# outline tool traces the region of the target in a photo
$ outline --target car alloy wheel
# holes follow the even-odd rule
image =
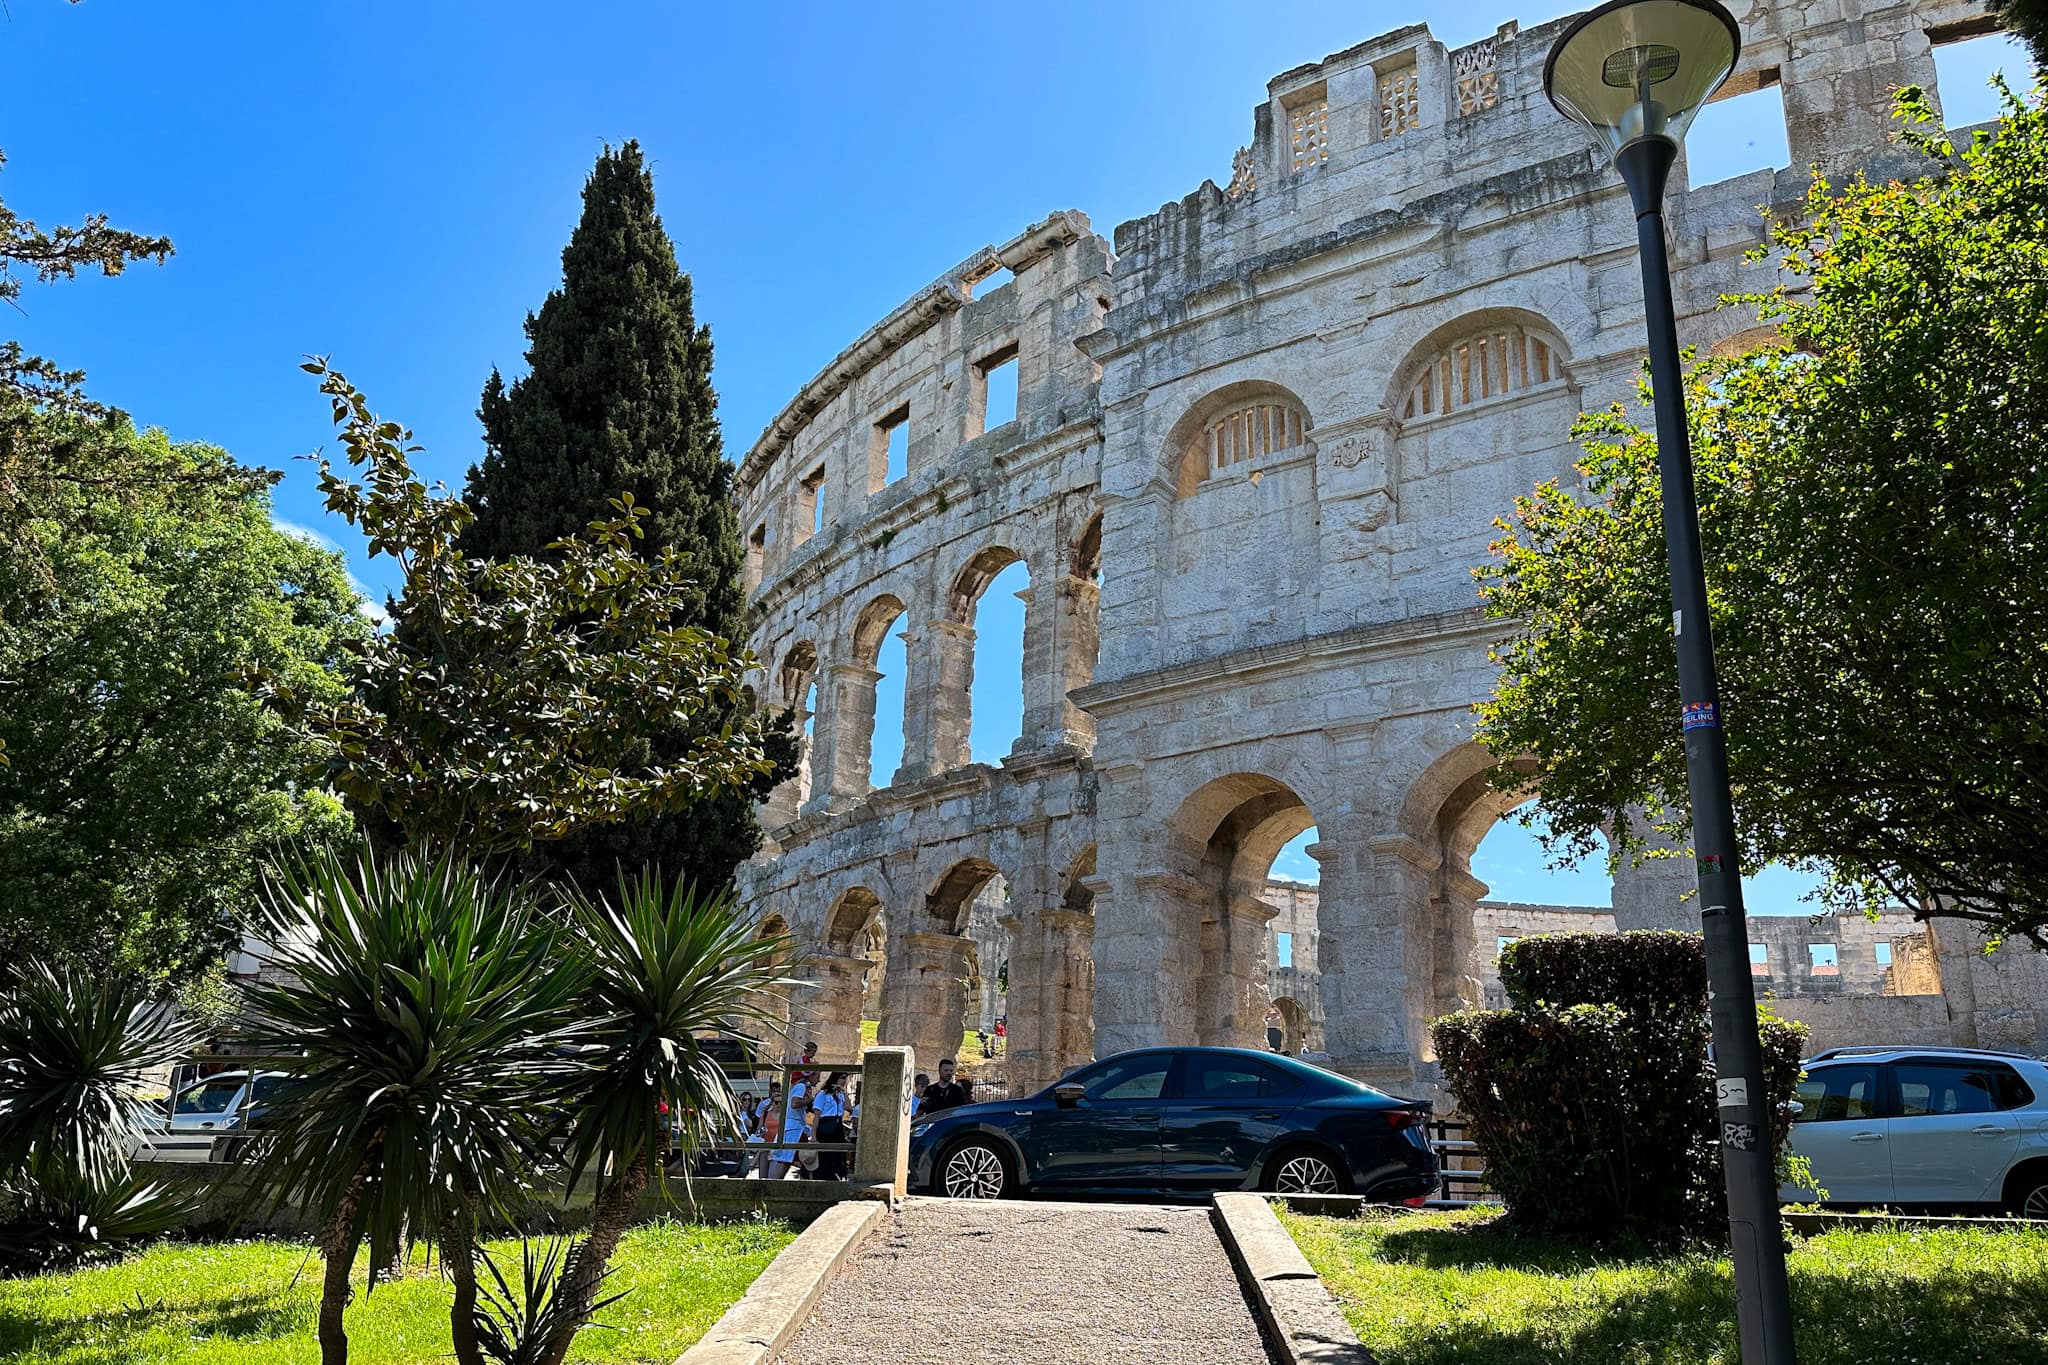
[[[2044,1181],[2027,1192],[2022,1199],[2018,1212],[2021,1218],[2048,1221],[2048,1181]]]
[[[1000,1154],[984,1144],[970,1143],[955,1150],[946,1159],[942,1179],[943,1191],[948,1197],[966,1199],[992,1199],[1002,1197],[1007,1176]]]
[[[1340,1183],[1334,1167],[1322,1157],[1304,1153],[1290,1157],[1281,1165],[1275,1180],[1275,1191],[1284,1194],[1336,1194],[1340,1192]]]

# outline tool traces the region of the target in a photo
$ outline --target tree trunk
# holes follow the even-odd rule
[[[330,1212],[320,1236],[320,1249],[325,1263],[317,1329],[322,1365],[347,1365],[348,1345],[343,1315],[350,1298],[349,1276],[358,1242],[356,1217],[374,1158],[374,1152],[363,1159],[345,1192]]]
[[[650,1179],[649,1156],[643,1151],[609,1180],[601,1182],[594,1204],[591,1225],[585,1237],[572,1249],[563,1273],[562,1297],[573,1309],[551,1336],[542,1359],[543,1365],[562,1365],[577,1331],[590,1317],[611,1256],[631,1222],[639,1197]]]
[[[477,1296],[474,1206],[466,1202],[444,1214],[439,1229],[444,1270],[450,1277],[453,1288],[450,1317],[453,1352],[458,1365],[486,1365],[478,1344],[475,1315]]]

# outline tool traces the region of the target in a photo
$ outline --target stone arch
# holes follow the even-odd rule
[[[1279,1016],[1282,1037],[1279,1050],[1286,1056],[1298,1056],[1306,1049],[1312,1048],[1318,1040],[1312,1038],[1313,1028],[1310,1011],[1301,1001],[1287,996],[1279,996],[1272,1001],[1272,1006]]]
[[[1523,309],[1498,307],[1467,312],[1433,329],[1413,346],[1393,374],[1385,405],[1398,421],[1408,423],[1459,413],[1492,403],[1563,390],[1569,351],[1558,330],[1538,315]]]
[[[1266,773],[1240,770],[1209,779],[1184,798],[1168,822],[1173,868],[1152,879],[1154,893],[1166,899],[1166,927],[1173,940],[1165,964],[1193,1005],[1192,1038],[1165,1037],[1162,1041],[1263,1048],[1268,995],[1267,928],[1276,911],[1260,897],[1274,857],[1292,838],[1318,823],[1306,801],[1292,785]]]
[[[1033,570],[1026,556],[1001,542],[987,545],[971,554],[953,577],[947,594],[945,619],[933,624],[931,645],[937,655],[936,684],[930,699],[933,751],[938,769],[947,770],[972,761],[975,719],[974,690],[977,667],[977,614],[982,598],[999,577],[1014,566],[1023,565],[1028,591]],[[1017,685],[1023,690],[1025,662],[1020,641],[1020,668]],[[1020,696],[1020,731],[1023,727],[1022,700]]]
[[[919,1058],[935,1062],[942,1056],[957,1056],[963,1035],[970,983],[978,974],[980,957],[968,932],[976,901],[1002,876],[992,861],[976,853],[954,860],[929,882],[920,913],[890,937],[878,1035],[881,1044],[913,1046]]]
[[[775,696],[781,705],[801,709],[809,687],[815,683],[818,669],[818,653],[814,643],[808,639],[795,642],[784,653],[776,677]]]
[[[1060,909],[1093,915],[1095,893],[1087,882],[1097,875],[1098,850],[1096,843],[1090,842],[1071,860],[1061,880]]]
[[[1099,580],[1102,567],[1102,514],[1098,511],[1091,516],[1080,533],[1068,542],[1066,554],[1066,569],[1072,576],[1092,583]]]
[[[771,694],[776,705],[791,711],[798,748],[798,767],[787,804],[791,818],[811,794],[814,786],[812,745],[817,700],[814,692],[820,685],[819,659],[815,643],[801,639],[786,650],[773,680]]]
[[[858,799],[869,787],[890,785],[894,772],[877,771],[875,746],[879,725],[878,686],[884,677],[879,660],[890,632],[907,618],[905,600],[887,591],[870,599],[855,617],[849,643],[853,666],[835,668],[832,700],[836,761],[849,765],[848,777],[840,784],[841,794]],[[903,666],[908,672],[909,662],[907,649]],[[908,698],[908,678],[903,683]]]
[[[973,901],[989,883],[1000,875],[996,866],[985,857],[971,856],[955,862],[934,881],[925,898],[925,921],[920,928],[934,928],[947,933],[962,933]]]
[[[1776,324],[1765,324],[1738,329],[1702,348],[1702,355],[1718,357],[1735,356],[1764,347],[1786,344],[1782,331]]]
[[[1390,883],[1409,933],[1427,946],[1431,971],[1427,983],[1418,983],[1423,1020],[1483,1002],[1475,954],[1474,922],[1478,903],[1489,890],[1471,871],[1470,858],[1483,837],[1504,816],[1530,799],[1534,787],[1496,785],[1494,777],[1502,765],[1481,746],[1461,737],[1433,759],[1412,780],[1404,796],[1398,822],[1404,845],[1402,856],[1390,860]],[[1533,763],[1524,759],[1508,766],[1524,778],[1533,771]],[[1434,1058],[1424,1029],[1421,1034],[1424,1060]]]
[[[1224,385],[1196,401],[1170,429],[1161,456],[1161,468],[1178,498],[1190,497],[1217,473],[1254,471],[1260,462],[1301,446],[1315,423],[1304,401],[1292,391],[1270,380],[1250,379]]]
[[[759,1003],[766,1017],[757,1028],[750,1027],[749,1032],[767,1053],[779,1050],[786,1039],[790,1028],[791,1009],[790,986],[785,979],[763,990]],[[769,958],[769,963],[777,972],[779,978],[787,978],[794,952],[789,923],[780,913],[765,914],[756,926],[755,935],[756,940],[781,939],[782,943]]]
[[[972,554],[953,577],[947,600],[948,619],[972,627],[980,598],[991,583],[1005,568],[1024,561],[1029,572],[1029,566],[1025,556],[1006,545],[998,543],[986,546]]]
[[[851,956],[864,950],[869,928],[880,920],[883,910],[881,900],[868,887],[856,885],[845,890],[834,903],[826,921],[824,940],[827,950]]]
[[[870,600],[856,616],[851,634],[851,647],[854,660],[867,668],[873,669],[889,627],[906,613],[907,608],[903,600],[892,593],[885,592]]]
[[[842,889],[824,916],[816,949],[800,956],[791,966],[799,984],[792,994],[788,1043],[792,1057],[805,1041],[817,1041],[820,1056],[830,1062],[847,1061],[859,1056],[861,1003],[868,963],[860,950],[868,928],[879,921],[884,911],[881,899],[868,886],[856,884]]]

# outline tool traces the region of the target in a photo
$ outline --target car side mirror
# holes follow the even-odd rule
[[[1785,1108],[1795,1122],[1802,1119],[1807,1109],[1803,1101],[1793,1099],[1785,1102]]]
[[[1054,1087],[1054,1097],[1060,1108],[1067,1109],[1076,1107],[1085,1094],[1085,1087],[1075,1083],[1064,1083]]]

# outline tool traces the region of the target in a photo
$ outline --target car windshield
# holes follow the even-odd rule
[[[180,1114],[217,1114],[226,1111],[245,1083],[241,1076],[208,1079],[190,1087],[179,1095],[174,1112]]]

